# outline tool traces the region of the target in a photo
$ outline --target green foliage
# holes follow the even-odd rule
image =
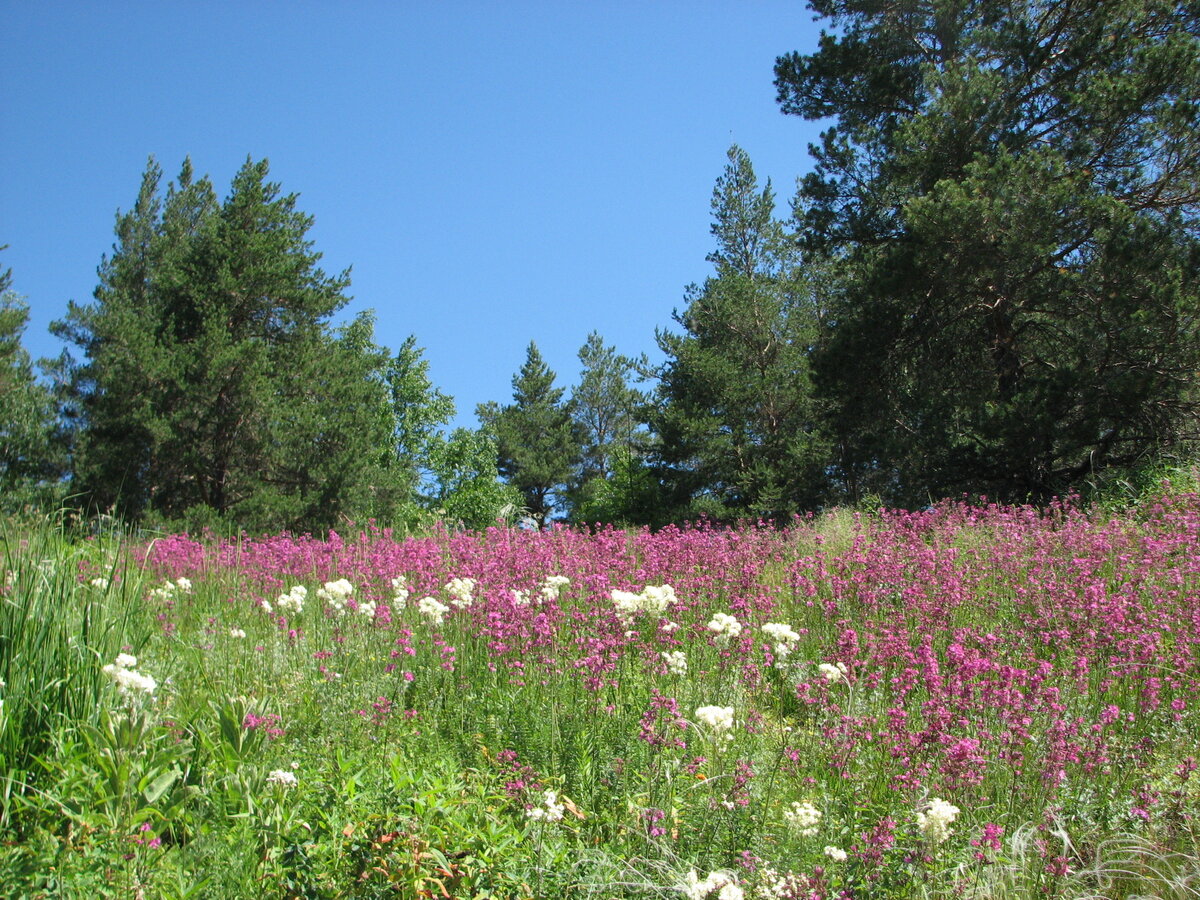
[[[422,358],[422,350],[416,344],[416,336],[409,336],[389,364],[386,377],[391,399],[396,457],[407,467],[406,478],[409,483],[409,503],[418,504],[428,500],[429,486],[427,482],[435,459],[445,441],[444,428],[455,414],[454,400],[435,387],[428,377],[428,362]]]
[[[798,267],[799,260],[774,213],[774,196],[769,183],[760,190],[748,155],[735,145],[728,152],[729,163],[713,190],[713,232],[718,247],[708,258],[717,268],[716,276],[689,290],[686,309],[675,317],[686,333],[659,333],[659,345],[669,358],[662,370],[654,428],[660,439],[668,491],[684,515],[706,512],[720,517],[783,515],[816,506],[822,496],[825,449],[818,432],[807,358],[816,337],[817,317]]]
[[[398,474],[387,449],[391,425],[385,379],[386,355],[372,343],[370,317],[360,317],[335,335],[327,321],[347,303],[348,275],[326,276],[307,236],[313,218],[297,211],[295,198],[267,180],[268,163],[248,161],[234,178],[228,198],[219,203],[207,177],[194,181],[190,162],[160,198],[161,169],[151,160],[133,209],[118,216],[113,254],[103,260],[93,305],[71,304],[67,316],[53,326],[54,333],[83,350],[84,362],[63,361],[65,409],[76,425],[75,486],[92,506],[137,518],[182,519],[198,508],[253,528],[323,529],[347,517],[388,516],[396,503]]]
[[[607,482],[617,474],[618,458],[644,454],[646,439],[640,430],[645,414],[646,394],[630,385],[629,381],[650,367],[645,355],[636,360],[620,355],[614,347],[606,346],[599,332],[591,332],[578,354],[582,367],[580,382],[572,391],[568,406],[578,434],[582,436],[582,450],[578,467],[570,490],[574,521],[619,521],[608,517],[618,511],[611,505],[614,492]],[[599,502],[601,495],[609,499]]]
[[[41,784],[36,758],[47,752],[64,722],[97,724],[101,697],[111,690],[100,669],[126,647],[140,648],[150,625],[134,614],[140,579],[111,534],[92,545],[74,545],[60,525],[46,520],[36,527],[18,532],[10,524],[0,531],[0,567],[5,579],[0,589],[0,826],[12,816],[14,803]],[[92,573],[97,583],[80,583],[80,573]]]
[[[650,460],[637,447],[616,447],[609,454],[609,470],[606,478],[593,478],[585,483],[576,495],[572,520],[581,524],[613,524],[623,526],[649,525],[655,527],[667,524],[674,510],[667,499],[657,470]]]
[[[478,430],[456,428],[449,437],[431,445],[430,468],[435,482],[435,491],[430,501],[438,515],[448,521],[468,528],[481,529],[496,524],[498,519],[513,519],[520,509],[524,499],[518,489],[499,480],[497,446],[495,436],[486,427]]]
[[[35,379],[30,359],[20,342],[28,321],[28,305],[11,290],[11,270],[0,271],[0,511],[10,514],[28,506],[45,510],[62,495],[59,482],[65,467],[63,448],[57,432],[53,399],[48,389]]]
[[[537,521],[544,522],[560,503],[563,490],[580,455],[580,439],[563,398],[566,389],[553,387],[556,376],[547,366],[535,344],[530,342],[526,360],[513,380],[513,403],[502,408],[490,403],[480,406],[477,412],[484,426],[493,430],[497,442],[500,474],[521,493],[526,508]]]
[[[1059,0],[1015,5],[989,0],[886,7],[841,0],[814,0],[813,10],[838,24],[813,55],[789,54],[776,61],[776,84],[783,112],[834,121],[815,150],[816,170],[803,180],[796,209],[807,255],[829,269],[820,293],[831,323],[817,362],[819,389],[829,403],[837,473],[846,497],[876,491],[892,503],[916,504],[965,491],[1010,498],[1043,497],[1179,448],[1195,434],[1199,266],[1196,196],[1200,138],[1194,126],[1200,107],[1200,6],[1163,0],[1109,0],[1081,5]]]

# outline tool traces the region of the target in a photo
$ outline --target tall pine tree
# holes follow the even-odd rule
[[[869,3],[858,0],[812,0],[812,8],[838,26],[812,55],[789,54],[776,62],[776,86],[784,112],[834,121],[815,151],[817,170],[802,182],[798,217],[805,248],[827,262],[831,332],[818,366],[819,383],[832,408],[839,477],[853,495],[870,490],[907,505],[968,490],[1014,499],[1041,497],[1117,469],[1184,448],[1195,431],[1200,265],[1200,129],[1200,4],[1173,0],[1069,0]]]
[[[560,504],[568,481],[580,454],[579,436],[563,399],[565,388],[554,388],[555,374],[546,364],[535,344],[531,342],[528,348],[526,360],[513,380],[513,403],[502,407],[492,404],[482,405],[478,411],[479,419],[496,435],[500,474],[521,492],[526,509],[539,522],[545,522]]]
[[[722,518],[783,515],[816,506],[822,498],[824,449],[816,426],[808,359],[817,326],[807,287],[800,276],[797,255],[774,211],[774,196],[769,182],[761,189],[747,153],[735,145],[712,194],[713,233],[718,245],[708,258],[717,271],[699,287],[690,288],[685,310],[676,316],[685,333],[659,333],[659,344],[668,358],[661,371],[655,427],[669,493],[682,515],[702,512]]]
[[[49,390],[35,378],[31,361],[20,341],[30,317],[28,306],[11,288],[11,270],[2,270],[0,274],[0,512],[10,513],[27,506],[42,509],[60,498],[59,482],[65,462],[56,424],[53,400]]]
[[[313,219],[296,208],[296,198],[268,180],[268,163],[248,160],[234,178],[228,198],[219,203],[207,178],[194,180],[190,162],[160,198],[161,169],[151,160],[133,209],[118,216],[114,252],[101,263],[94,304],[72,305],[54,331],[83,350],[84,360],[70,364],[66,409],[74,416],[77,434],[74,456],[76,487],[95,507],[130,515],[190,520],[231,519],[253,528],[325,528],[348,516],[379,514],[389,506],[393,486],[376,450],[389,442],[390,421],[380,353],[371,341],[369,321],[358,322],[336,337],[328,320],[347,303],[348,275],[328,276],[318,267],[319,256],[306,236]]]

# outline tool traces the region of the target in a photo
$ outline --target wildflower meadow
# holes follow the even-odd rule
[[[919,512],[831,513],[786,524],[715,528],[434,531],[404,540],[377,528],[319,537],[205,538],[97,533],[81,538],[48,524],[5,533],[0,571],[0,891],[9,897],[657,898],[777,900],[910,897],[1200,897],[1200,495],[1173,492],[1118,512],[1064,501],[1043,509],[947,503]]]

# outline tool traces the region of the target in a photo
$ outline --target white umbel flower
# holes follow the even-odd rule
[[[353,585],[346,579],[340,579],[336,581],[327,582],[316,591],[318,599],[323,600],[334,613],[339,615],[345,612],[347,601],[353,593]]]
[[[570,585],[570,580],[568,577],[559,575],[551,575],[544,579],[540,589],[540,596],[543,602],[548,602],[558,599],[563,590]]]
[[[676,886],[676,890],[682,893],[690,900],[702,900],[714,896],[719,900],[744,900],[745,895],[743,889],[738,885],[736,877],[732,873],[720,870],[711,872],[701,881],[694,869],[687,874],[684,884]]]
[[[665,584],[660,586],[648,585],[639,593],[635,594],[631,592],[615,589],[610,592],[617,616],[625,623],[630,623],[637,614],[644,612],[652,615],[661,616],[669,606],[677,603],[678,599],[674,589],[671,585]]]
[[[449,611],[449,607],[432,597],[424,597],[419,600],[417,606],[418,612],[427,619],[433,625],[438,625],[442,624],[445,613]]]
[[[683,676],[687,674],[687,658],[685,652],[681,650],[675,651],[665,651],[661,653],[670,675]]]
[[[790,828],[803,837],[811,837],[817,834],[822,815],[821,811],[810,803],[793,802],[784,813],[784,818]]]
[[[543,796],[544,805],[531,808],[525,812],[529,818],[535,821],[542,821],[553,823],[561,821],[566,808],[564,804],[560,803],[556,792],[552,790],[546,790]]]
[[[275,604],[279,611],[283,613],[292,612],[298,614],[302,612],[304,604],[308,592],[306,587],[302,585],[295,585],[286,593],[280,595],[277,599]]]
[[[406,608],[410,592],[405,576],[397,576],[391,580],[393,596],[391,604],[395,609],[402,610]]]
[[[742,632],[742,626],[735,616],[725,613],[715,613],[712,618],[707,624],[707,629],[714,633],[714,638],[718,644],[725,645]]]
[[[818,665],[818,673],[822,678],[831,683],[846,679],[848,671],[844,663],[839,662],[835,665],[828,663],[822,663]]]
[[[961,810],[947,801],[937,798],[932,798],[924,810],[917,812],[917,825],[923,836],[934,844],[940,844],[949,838],[951,830],[950,825],[954,822]]]
[[[268,784],[277,785],[286,789],[294,787],[299,783],[297,777],[293,772],[281,769],[277,769],[269,773],[266,780]]]
[[[800,639],[800,635],[785,623],[766,623],[761,628],[762,632],[773,642],[773,649],[777,667],[783,667],[787,658],[792,653]]]
[[[444,586],[445,591],[451,596],[451,605],[457,608],[465,608],[471,606],[473,602],[473,593],[477,584],[474,579],[456,577]]]
[[[697,708],[695,714],[696,720],[714,732],[724,732],[733,728],[734,720],[734,708],[711,705]]]
[[[152,695],[158,686],[156,681],[153,677],[134,671],[133,667],[137,665],[137,658],[129,654],[121,653],[116,657],[115,661],[102,667],[102,672],[110,678],[117,686],[120,693],[125,694],[139,694]]]

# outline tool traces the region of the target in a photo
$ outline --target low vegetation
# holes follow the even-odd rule
[[[1200,890],[1200,776],[1196,775],[1200,655],[1200,495],[1174,492],[1118,514],[1065,502],[1046,508],[944,504],[918,513],[830,514],[782,528],[437,532],[401,540],[375,529],[344,536],[217,540],[175,536],[146,541],[104,532],[76,540],[50,525],[5,534],[0,635],[0,882],[18,897],[660,897],[713,898],[1044,897],[1195,897]]]

